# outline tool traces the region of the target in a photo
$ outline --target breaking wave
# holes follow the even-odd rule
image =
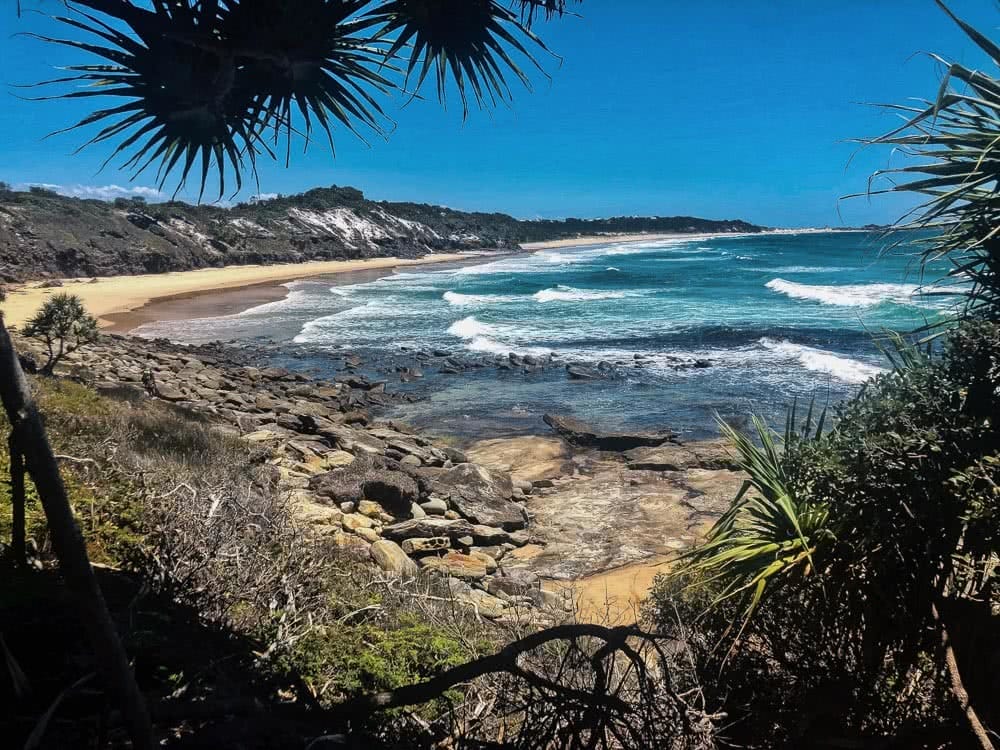
[[[914,304],[919,303],[918,286],[908,284],[879,283],[848,285],[810,285],[793,282],[780,278],[776,278],[768,282],[765,286],[770,289],[796,299],[810,300],[830,305],[858,307],[871,307],[887,301],[903,304]]]
[[[885,371],[882,368],[823,350],[786,341],[777,341],[763,337],[759,343],[770,351],[784,358],[795,360],[802,366],[809,370],[828,374],[846,383],[859,384]]]

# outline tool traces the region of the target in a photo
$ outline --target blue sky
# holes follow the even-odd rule
[[[652,0],[587,0],[578,7],[581,15],[538,25],[537,31],[563,61],[550,61],[551,82],[536,76],[535,92],[518,91],[513,108],[487,113],[473,111],[465,123],[457,106],[444,113],[434,100],[388,103],[398,127],[387,142],[375,141],[369,148],[345,132],[338,137],[336,159],[317,144],[304,156],[293,151],[292,165],[266,164],[260,169],[261,193],[289,193],[329,184],[356,185],[371,198],[431,202],[469,210],[500,210],[522,217],[692,214],[712,218],[742,218],[773,226],[818,226],[890,221],[904,205],[895,199],[838,201],[839,196],[864,189],[867,175],[890,158],[886,151],[858,150],[849,138],[876,134],[893,125],[892,117],[859,103],[934,96],[941,71],[919,52],[932,51],[977,67],[988,64],[930,0]],[[10,87],[0,113],[0,179],[17,184],[46,183],[83,195],[112,196],[121,192],[110,186],[132,187],[155,198],[154,173],[143,174],[133,183],[113,166],[97,173],[108,151],[99,147],[71,155],[83,140],[79,132],[41,140],[46,133],[74,122],[88,110],[83,102],[23,102]],[[0,13],[0,36],[4,45],[3,84],[22,84],[53,77],[53,66],[85,61],[86,55],[14,35],[21,31],[58,32],[48,20],[33,13],[18,19],[10,7]],[[993,0],[953,0],[953,9],[992,33],[1000,16]],[[26,0],[25,7],[59,12],[58,0]]]

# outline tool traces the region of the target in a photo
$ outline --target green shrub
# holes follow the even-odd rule
[[[695,554],[657,585],[647,613],[663,628],[683,636],[697,655],[699,679],[722,701],[745,717],[746,740],[770,734],[794,744],[818,733],[831,737],[893,736],[913,740],[954,735],[961,720],[944,675],[940,649],[942,625],[932,607],[953,625],[950,632],[972,700],[993,721],[997,721],[992,675],[978,668],[975,644],[988,643],[999,601],[994,568],[1000,534],[1000,325],[967,321],[951,332],[935,355],[905,357],[893,371],[869,380],[857,397],[838,407],[834,428],[821,436],[790,436],[779,453],[741,452],[767,464],[754,473],[778,475],[797,508],[824,508],[822,527],[809,534],[812,564],[782,568],[743,631],[739,621],[756,589],[720,601],[742,578],[746,551],[735,546],[725,560]],[[759,525],[736,531],[736,544],[788,543],[788,532],[758,515]],[[733,503],[752,512],[755,489]],[[692,632],[678,632],[697,622]]]

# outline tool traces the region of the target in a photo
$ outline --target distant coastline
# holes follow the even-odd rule
[[[62,279],[60,288],[50,282],[32,282],[12,288],[3,308],[8,325],[21,326],[51,294],[60,291],[71,291],[82,298],[86,306],[99,320],[102,327],[111,332],[126,333],[146,323],[236,314],[258,305],[284,298],[288,291],[282,284],[301,279],[344,274],[373,273],[390,274],[395,268],[430,264],[483,262],[522,252],[592,246],[610,243],[628,243],[674,239],[696,240],[741,235],[721,233],[679,233],[600,235],[522,244],[520,251],[498,250],[431,254],[418,259],[385,258],[226,267],[141,275],[101,277],[94,279]]]

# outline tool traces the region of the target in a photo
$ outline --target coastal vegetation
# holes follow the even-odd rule
[[[96,319],[86,312],[78,296],[65,293],[59,293],[46,300],[40,309],[25,325],[22,332],[25,336],[43,341],[46,347],[47,358],[40,370],[49,375],[63,357],[98,338],[98,325]]]
[[[913,106],[899,107],[908,117],[900,128],[867,143],[899,147],[911,159],[889,172],[891,192],[917,193],[924,200],[899,227],[925,229],[918,258],[923,268],[942,257],[950,261],[944,293],[956,298],[955,316],[908,337],[891,333],[883,343],[893,370],[870,380],[856,397],[836,407],[829,429],[812,424],[812,409],[802,424],[792,408],[781,444],[762,421],[755,421],[755,440],[728,430],[749,480],[703,543],[681,555],[677,567],[660,581],[649,612],[662,627],[677,634],[682,622],[695,622],[702,676],[729,706],[741,706],[745,726],[735,732],[747,741],[766,733],[774,743],[796,745],[818,736],[834,743],[890,738],[901,747],[965,746],[960,731],[985,750],[995,747],[1000,717],[996,671],[983,665],[997,659],[1000,594],[996,585],[1000,547],[1000,286],[996,209],[997,163],[994,158],[999,81],[957,63],[948,65],[938,98]],[[994,62],[1000,65],[1000,48],[938,3]]]

